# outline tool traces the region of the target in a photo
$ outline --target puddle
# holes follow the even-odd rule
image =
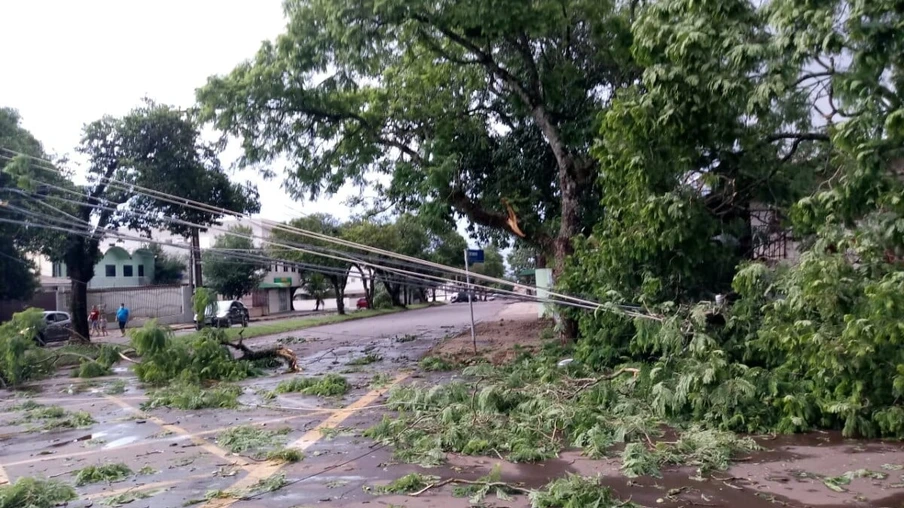
[[[137,436],[128,436],[121,438],[117,439],[108,443],[101,448],[105,449],[111,449],[121,447],[135,442],[140,438]]]

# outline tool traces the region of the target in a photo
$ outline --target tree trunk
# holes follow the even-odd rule
[[[574,160],[568,156],[564,162],[560,160],[559,171],[559,183],[562,190],[561,197],[562,208],[559,232],[554,242],[555,265],[553,270],[554,281],[560,278],[564,272],[566,260],[573,252],[572,238],[579,233],[579,199],[580,193],[577,180],[571,175],[575,171]],[[559,338],[563,343],[567,343],[577,338],[578,328],[576,320],[559,313],[560,323]]]
[[[401,284],[395,284],[384,282],[384,286],[391,298],[392,306],[397,307],[403,307],[405,306],[401,300],[400,295],[402,287]]]
[[[337,312],[340,315],[344,315],[345,311],[344,296],[345,284],[340,282],[336,276],[331,276],[330,280],[333,287],[336,298]]]
[[[193,257],[193,262],[194,264],[192,272],[195,279],[193,279],[195,287],[203,287],[202,268],[202,263],[199,236],[199,231],[197,227],[191,228],[191,241]]]
[[[67,266],[69,272],[71,293],[70,306],[69,310],[72,324],[73,336],[79,340],[90,341],[90,330],[88,321],[87,288],[87,283],[93,275],[93,266],[90,266],[88,271],[85,270],[85,262],[79,263],[77,262]]]
[[[435,303],[436,303],[436,290],[434,287],[432,290],[432,302]]]

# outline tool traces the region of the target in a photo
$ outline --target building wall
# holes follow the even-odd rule
[[[151,285],[154,277],[154,260],[153,253],[145,249],[140,248],[131,253],[123,248],[112,244],[95,266],[95,274],[88,284],[88,289],[105,288],[134,287]],[[42,275],[59,278],[68,278],[68,271],[65,263],[48,263],[41,261],[40,266]],[[50,273],[45,273],[48,264],[50,268]]]

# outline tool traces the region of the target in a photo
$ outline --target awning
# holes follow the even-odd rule
[[[263,282],[259,284],[258,289],[287,289],[291,287],[289,282],[284,283],[280,282],[281,283],[269,282]]]

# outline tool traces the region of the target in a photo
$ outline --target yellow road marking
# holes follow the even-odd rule
[[[167,423],[161,419],[152,415],[148,415],[147,420],[152,422],[159,426],[163,429],[187,437],[192,442],[209,453],[218,457],[225,459],[229,458],[232,454],[228,451],[215,445],[200,437],[198,435],[178,426]],[[105,397],[121,407],[125,409],[140,413],[141,411],[118,398],[110,395],[105,395]]]
[[[410,375],[405,373],[399,375],[386,387],[370,391],[342,410],[334,412],[331,416],[304,434],[297,440],[292,443],[287,447],[304,450],[312,446],[324,436],[321,430],[335,428],[357,411],[364,409],[388,391],[392,387],[406,378]],[[274,474],[286,464],[282,463],[265,462],[245,468],[248,472],[246,476],[236,482],[229,490],[237,491],[252,487],[260,481]],[[235,503],[239,499],[229,498],[209,500],[202,508],[225,508]]]
[[[81,500],[90,501],[110,497],[129,492],[143,491],[161,488],[168,487],[192,480],[203,479],[209,479],[211,475],[205,474],[203,475],[196,475],[177,480],[172,480],[156,482],[137,486],[122,488],[115,490],[99,492],[83,496]]]
[[[72,458],[123,450],[148,446],[152,446],[155,443],[146,441],[140,441],[135,443],[111,449],[105,449],[101,448],[65,454],[40,456],[14,462],[6,463],[6,467]],[[265,425],[284,422],[301,418],[331,413],[331,410],[314,410],[304,414],[275,418],[258,422],[250,422],[249,425]],[[232,426],[227,426],[190,434],[190,435],[199,437],[221,432]]]

